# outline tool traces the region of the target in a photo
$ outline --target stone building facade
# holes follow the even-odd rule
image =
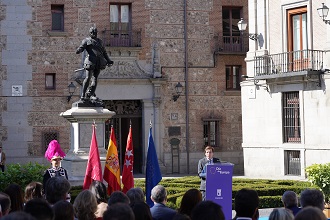
[[[243,174],[242,128],[241,95],[239,85],[240,75],[245,74],[245,57],[247,41],[237,28],[238,17],[247,17],[248,9],[246,0],[226,1],[202,0],[79,0],[0,0],[1,16],[0,31],[0,88],[0,140],[10,163],[34,161],[46,163],[43,155],[48,143],[52,139],[57,139],[66,152],[70,147],[70,123],[58,115],[71,107],[71,104],[79,99],[81,86],[76,82],[83,79],[83,72],[74,70],[81,68],[84,54],[76,56],[75,51],[82,39],[88,36],[88,31],[91,26],[96,26],[114,65],[101,72],[96,93],[106,104],[106,108],[116,112],[114,119],[106,122],[100,131],[108,132],[110,123],[115,125],[120,154],[125,150],[129,121],[132,125],[134,150],[136,155],[137,173],[143,173],[148,145],[148,134],[150,120],[153,128],[155,145],[163,173],[197,173],[197,162],[204,155],[203,150],[206,143],[215,144],[215,155],[225,161],[235,164],[234,174]],[[77,88],[68,103],[68,86],[72,81]],[[173,98],[176,94],[175,87],[179,82],[183,87],[183,91],[175,102]],[[101,148],[106,149],[108,138],[98,141]],[[119,23],[129,31],[111,29]],[[119,13],[114,13],[113,9],[120,8]]]

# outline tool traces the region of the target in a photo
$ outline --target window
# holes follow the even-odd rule
[[[300,117],[300,113],[299,92],[285,92],[287,93],[283,93],[283,131],[284,143],[300,143],[301,141],[301,136]]]
[[[110,31],[111,39],[110,46],[129,46],[131,42],[131,34],[132,36],[131,27],[131,14],[130,5],[126,4],[111,4],[110,7]]]
[[[241,75],[240,71],[241,67],[239,66],[226,66],[226,89],[229,90],[240,90],[240,77]]]
[[[288,51],[291,52],[289,59],[291,64],[290,69],[294,71],[296,70],[303,69],[307,68],[308,64],[308,60],[306,59],[308,55],[307,51],[302,51],[308,49],[308,43],[307,36],[308,38],[307,29],[307,7],[303,7],[299,8],[288,10]]]
[[[47,150],[48,146],[48,145],[52,140],[59,140],[58,137],[59,139],[59,135],[58,132],[46,132],[42,134],[43,140],[42,139],[43,145],[43,152],[45,152]]]
[[[241,51],[242,49],[242,45],[241,32],[239,31],[237,23],[240,21],[242,8],[225,7],[224,6],[222,10],[222,14],[223,44],[223,50],[226,51]]]
[[[55,89],[55,73],[46,73],[45,76],[45,89]]]
[[[52,31],[64,31],[64,5],[51,5],[52,23]]]
[[[203,122],[203,130],[204,146],[220,147],[219,138],[220,134],[219,130],[219,126],[220,120],[218,119],[204,119]]]
[[[284,152],[284,159],[285,175],[296,175],[300,176],[301,174],[301,160],[300,151],[286,150]]]

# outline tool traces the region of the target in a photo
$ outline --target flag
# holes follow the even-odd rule
[[[112,192],[121,190],[120,173],[120,169],[116,140],[115,135],[113,127],[111,127],[111,131],[109,143],[107,152],[105,165],[104,170],[103,178],[108,184],[108,194],[109,196]]]
[[[148,145],[147,159],[146,168],[146,201],[150,208],[154,205],[153,201],[151,199],[151,190],[161,181],[162,177],[158,162],[157,154],[153,140],[152,133],[152,127],[150,127]]]
[[[123,186],[123,190],[121,190],[125,193],[130,189],[134,187],[133,168],[134,158],[133,149],[132,136],[132,132],[131,125],[129,131],[129,132],[127,140],[126,150],[124,162],[123,167],[122,180]]]
[[[96,125],[94,124],[92,125],[93,129],[91,143],[90,147],[89,158],[87,164],[86,172],[83,185],[83,189],[89,189],[90,186],[93,180],[97,180],[101,182],[103,181],[102,178],[102,170],[101,166],[99,153],[97,141],[96,136],[95,127]]]

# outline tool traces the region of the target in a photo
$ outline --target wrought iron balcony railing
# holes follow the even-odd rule
[[[294,51],[277,54],[270,55],[266,55],[255,57],[254,65],[255,77],[257,79],[266,79],[284,77],[303,75],[306,74],[306,71],[311,72],[320,71],[323,67],[323,63],[324,51],[316,50],[301,50],[297,51]]]
[[[109,30],[106,30],[102,31],[102,39],[104,43],[105,46],[112,47],[141,47],[141,31],[117,31]]]
[[[249,48],[248,41],[248,36],[243,35],[241,36],[219,36],[217,48],[218,48],[218,53],[231,53],[235,54],[240,53],[245,53],[247,52]]]

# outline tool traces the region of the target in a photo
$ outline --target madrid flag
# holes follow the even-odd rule
[[[120,181],[120,167],[117,148],[116,140],[114,131],[113,127],[111,127],[111,131],[109,143],[107,152],[105,165],[103,177],[104,179],[108,184],[108,195],[115,191],[119,191],[121,190]]]
[[[127,142],[125,157],[123,167],[122,180],[123,186],[123,190],[121,190],[125,193],[130,189],[134,187],[133,169],[134,157],[133,151],[132,134],[132,130],[131,125],[129,131]]]
[[[87,164],[86,172],[83,185],[83,189],[89,189],[90,186],[93,180],[97,180],[101,182],[103,181],[102,178],[102,170],[101,166],[99,153],[98,146],[97,142],[95,129],[96,125],[94,123],[92,126],[93,129],[91,143],[90,147],[89,158]]]

